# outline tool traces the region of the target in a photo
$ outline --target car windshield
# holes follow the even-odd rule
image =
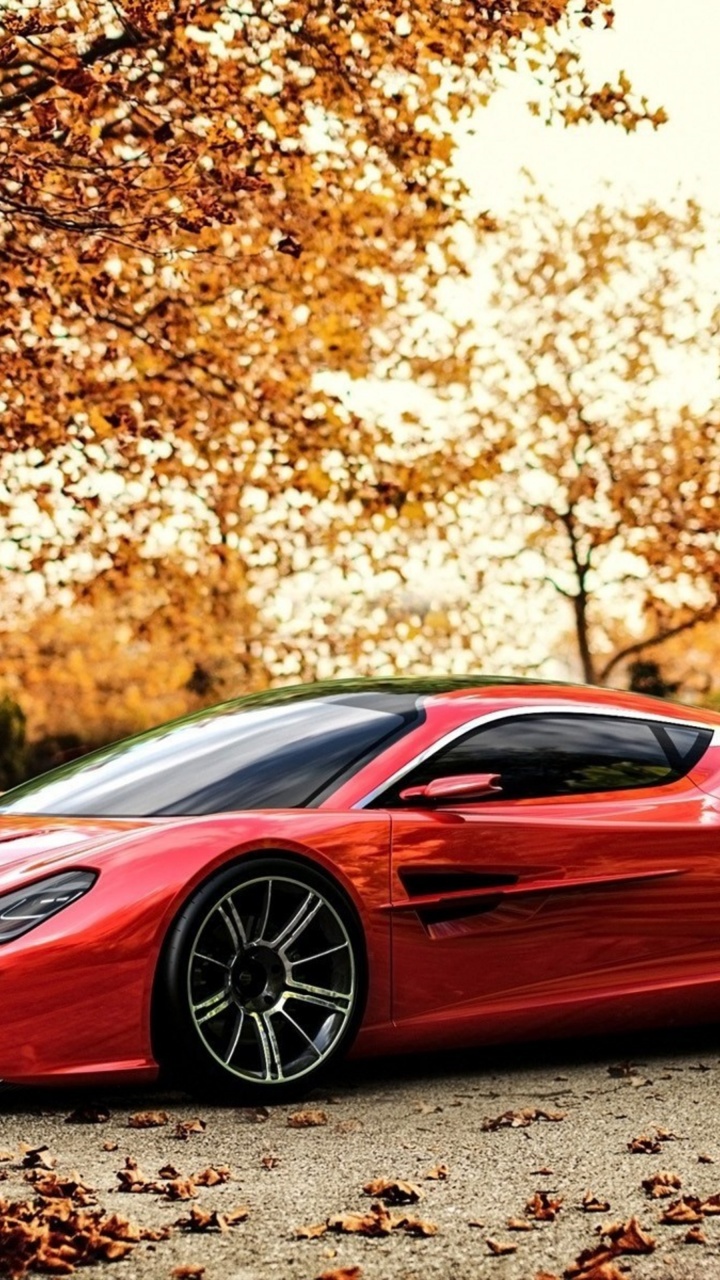
[[[242,699],[180,720],[102,749],[11,790],[1,799],[0,813],[111,817],[141,817],[204,814],[235,810],[309,807],[333,792],[350,773],[418,720],[417,695],[368,693],[312,697],[298,695],[284,699],[277,690],[267,695]]]

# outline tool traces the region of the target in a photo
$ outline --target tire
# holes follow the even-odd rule
[[[328,1068],[351,1046],[364,1010],[367,986],[364,939],[356,912],[338,885],[316,869],[287,857],[274,856],[247,858],[214,877],[191,897],[170,932],[155,986],[154,1019],[159,1064],[190,1091],[241,1102],[278,1103],[301,1095],[319,1084]]]

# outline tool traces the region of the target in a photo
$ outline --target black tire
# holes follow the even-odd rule
[[[154,995],[154,1026],[157,1056],[162,1068],[191,1091],[241,1102],[281,1103],[315,1088],[331,1065],[350,1047],[365,1009],[367,974],[364,940],[357,914],[341,888],[319,870],[287,856],[249,857],[218,874],[194,893],[173,925],[163,953]]]

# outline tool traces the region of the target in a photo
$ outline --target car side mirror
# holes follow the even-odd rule
[[[407,788],[399,793],[402,800],[425,798],[429,800],[457,800],[477,798],[482,795],[502,792],[499,774],[466,774],[435,779],[424,785]]]

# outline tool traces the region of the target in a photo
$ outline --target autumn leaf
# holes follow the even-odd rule
[[[91,1104],[79,1107],[70,1112],[65,1118],[65,1123],[80,1124],[99,1124],[106,1123],[110,1117],[110,1110],[105,1107]]]
[[[678,1174],[668,1171],[661,1171],[643,1180],[642,1185],[646,1192],[653,1198],[660,1198],[672,1196],[674,1190],[680,1188],[682,1184]]]
[[[565,1119],[565,1112],[551,1112],[538,1108],[526,1108],[513,1111],[507,1111],[494,1118],[486,1118],[481,1125],[482,1131],[493,1131],[506,1127],[515,1128],[526,1127],[535,1122],[541,1120],[555,1122]]]
[[[392,1215],[382,1204],[377,1203],[372,1205],[367,1213],[350,1213],[334,1215],[327,1220],[327,1230],[346,1234],[357,1234],[365,1236],[383,1236],[388,1235],[392,1232],[394,1223]]]
[[[424,1179],[428,1180],[445,1181],[449,1178],[449,1167],[444,1162],[434,1166],[423,1174]]]
[[[181,1121],[177,1123],[173,1136],[182,1140],[188,1140],[192,1134],[203,1133],[207,1127],[206,1121],[196,1117],[196,1118]]]
[[[585,1212],[593,1212],[606,1213],[610,1208],[610,1202],[601,1198],[597,1197],[588,1191],[584,1195],[581,1206]]]
[[[704,1219],[700,1201],[698,1197],[688,1196],[677,1200],[663,1210],[660,1220],[664,1224],[685,1223],[696,1223]]]
[[[262,1155],[260,1162],[262,1167],[267,1170],[271,1170],[277,1168],[281,1162],[280,1158],[275,1152],[267,1152]]]
[[[525,1210],[526,1214],[540,1221],[554,1221],[563,1202],[561,1198],[553,1198],[551,1193],[547,1191],[536,1191],[531,1200],[526,1203]]]
[[[694,1226],[689,1229],[683,1238],[685,1244],[698,1244],[702,1245],[707,1244],[707,1238],[699,1226]]]
[[[517,1248],[516,1244],[509,1242],[504,1242],[488,1237],[486,1240],[486,1244],[490,1253],[495,1256],[504,1256],[516,1252]]]
[[[386,1204],[397,1205],[418,1202],[423,1196],[422,1190],[413,1184],[408,1182],[382,1178],[378,1178],[367,1183],[363,1188],[365,1194],[383,1200]]]
[[[168,1123],[169,1117],[167,1113],[163,1111],[149,1111],[132,1115],[128,1120],[128,1127],[135,1129],[141,1129],[164,1126]]]
[[[289,1115],[287,1121],[287,1126],[291,1128],[303,1128],[323,1126],[328,1123],[328,1118],[326,1112],[319,1110],[302,1110]]]
[[[205,1273],[206,1269],[204,1265],[185,1264],[174,1268],[171,1273],[173,1280],[201,1280]]]

